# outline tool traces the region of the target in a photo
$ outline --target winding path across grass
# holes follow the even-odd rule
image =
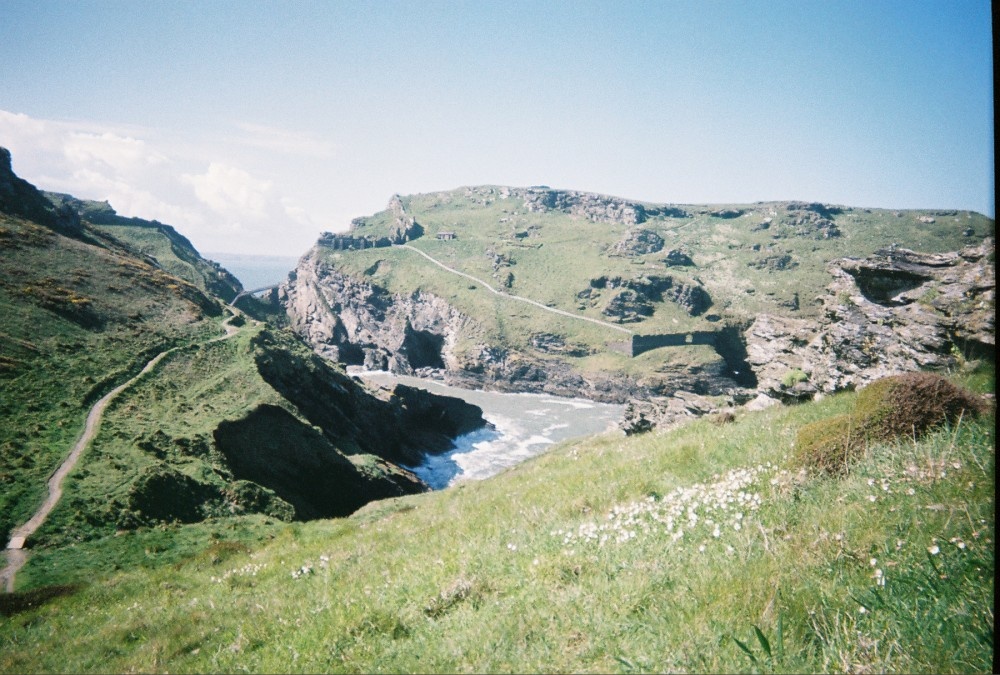
[[[546,311],[574,319],[586,321],[631,335],[635,332],[619,325],[588,317],[548,306],[536,301],[499,290],[484,281],[473,276],[448,266],[432,257],[419,249],[407,244],[401,244],[396,247],[412,250],[436,265],[452,273],[475,282],[495,294],[499,296],[529,304]]]
[[[27,554],[24,548],[27,539],[36,532],[59,501],[62,495],[62,484],[65,478],[74,467],[97,433],[103,414],[109,403],[125,390],[152,370],[168,355],[182,347],[173,347],[154,356],[137,375],[115,388],[95,403],[87,417],[84,431],[65,460],[48,480],[48,495],[40,507],[28,521],[12,531],[10,540],[6,548],[7,565],[0,573],[0,581],[4,584],[6,592],[13,592],[16,573],[23,567],[27,560]],[[240,330],[229,323],[232,317],[222,324],[227,334],[206,341],[210,343],[230,338]]]

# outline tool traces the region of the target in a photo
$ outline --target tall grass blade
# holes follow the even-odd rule
[[[758,666],[758,661],[756,657],[752,651],[747,645],[737,638],[733,637],[732,639],[736,644],[750,659],[754,666]]]
[[[772,655],[771,648],[769,642],[760,629],[754,624],[753,629],[760,644],[762,648],[768,659],[772,659]]]
[[[637,670],[636,666],[627,659],[621,656],[616,655],[614,658],[625,666],[631,671]]]
[[[779,662],[783,661],[784,657],[783,619],[783,613],[779,610],[777,621],[777,629],[776,638],[777,642],[776,646],[777,648],[777,654]]]

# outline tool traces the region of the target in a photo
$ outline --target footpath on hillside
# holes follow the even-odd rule
[[[482,280],[453,268],[437,260],[423,251],[408,244],[400,244],[396,248],[405,248],[417,253],[436,265],[451,273],[470,280],[484,287],[494,294],[505,298],[532,305],[545,311],[573,319],[585,321],[628,334],[633,335],[633,331],[622,326],[551,307],[536,301],[499,290]]]
[[[27,561],[27,553],[24,549],[27,540],[39,529],[61,498],[63,481],[72,470],[97,433],[104,412],[110,402],[156,367],[165,357],[184,347],[175,347],[159,353],[149,361],[139,373],[104,396],[94,404],[87,417],[84,430],[69,454],[48,480],[48,495],[40,507],[27,522],[13,530],[5,551],[8,564],[0,571],[0,583],[4,584],[6,593],[13,592],[16,574]],[[240,329],[230,323],[236,314],[222,323],[226,333],[222,336],[207,340],[206,344],[228,339],[238,333]]]

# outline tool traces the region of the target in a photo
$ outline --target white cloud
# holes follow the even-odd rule
[[[315,226],[315,222],[309,214],[307,210],[296,204],[290,198],[284,198],[280,201],[286,215],[293,220],[303,225],[311,227]]]
[[[159,153],[150,150],[145,142],[129,136],[121,136],[107,131],[100,134],[85,132],[70,132],[63,146],[64,153],[71,164],[100,165],[114,172],[119,172],[137,169],[145,165],[156,165],[166,162],[166,157]]]
[[[328,144],[318,143],[305,135],[260,126],[238,125],[248,143],[242,144],[270,151],[248,156],[232,152],[234,145],[212,138],[178,135],[170,137],[153,129],[79,121],[46,120],[0,110],[0,145],[11,150],[15,173],[42,189],[68,193],[79,198],[110,202],[119,214],[157,220],[175,226],[201,250],[299,255],[314,242],[319,230],[313,217],[271,176],[261,178],[261,170],[270,171],[271,152],[283,147],[283,152],[317,155],[333,151]]]
[[[218,162],[211,162],[205,174],[182,174],[181,178],[183,182],[192,186],[198,199],[220,214],[238,217],[262,219],[268,216],[269,208],[274,201],[273,184],[269,181],[256,178],[244,170]]]

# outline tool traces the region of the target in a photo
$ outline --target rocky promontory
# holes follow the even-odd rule
[[[321,356],[345,364],[402,374],[434,377],[456,386],[510,392],[530,392],[587,398],[601,402],[622,403],[637,396],[664,396],[685,389],[705,394],[723,395],[741,387],[729,375],[729,367],[722,357],[708,364],[664,368],[641,378],[622,373],[580,373],[561,357],[587,353],[581,346],[567,345],[558,337],[544,332],[530,337],[525,348],[472,340],[478,332],[476,319],[466,315],[440,297],[419,290],[409,295],[393,294],[373,282],[344,273],[326,261],[316,249],[303,257],[288,281],[279,288],[279,298],[288,315],[290,328],[304,338]],[[673,293],[679,303],[692,302],[687,286],[675,286],[668,277],[657,282],[635,282],[658,298]]]
[[[988,239],[980,244],[947,254],[927,254],[899,248],[886,248],[865,259],[843,258],[831,262],[827,269],[834,279],[818,299],[823,311],[815,321],[769,315],[759,315],[746,332],[748,362],[757,374],[759,392],[785,400],[795,400],[849,388],[857,388],[884,376],[919,370],[941,370],[955,366],[959,358],[995,357],[995,301],[994,240]]]
[[[463,387],[576,396],[633,405],[635,427],[669,425],[673,420],[746,405],[763,406],[861,386],[884,375],[919,369],[945,369],[966,358],[993,357],[993,221],[973,212],[891,211],[796,201],[678,207],[542,186],[524,188],[483,186],[394,198],[383,212],[359,220],[331,246],[321,239],[278,292],[292,328],[323,356],[349,365],[434,378]],[[912,246],[890,245],[890,236]]]

